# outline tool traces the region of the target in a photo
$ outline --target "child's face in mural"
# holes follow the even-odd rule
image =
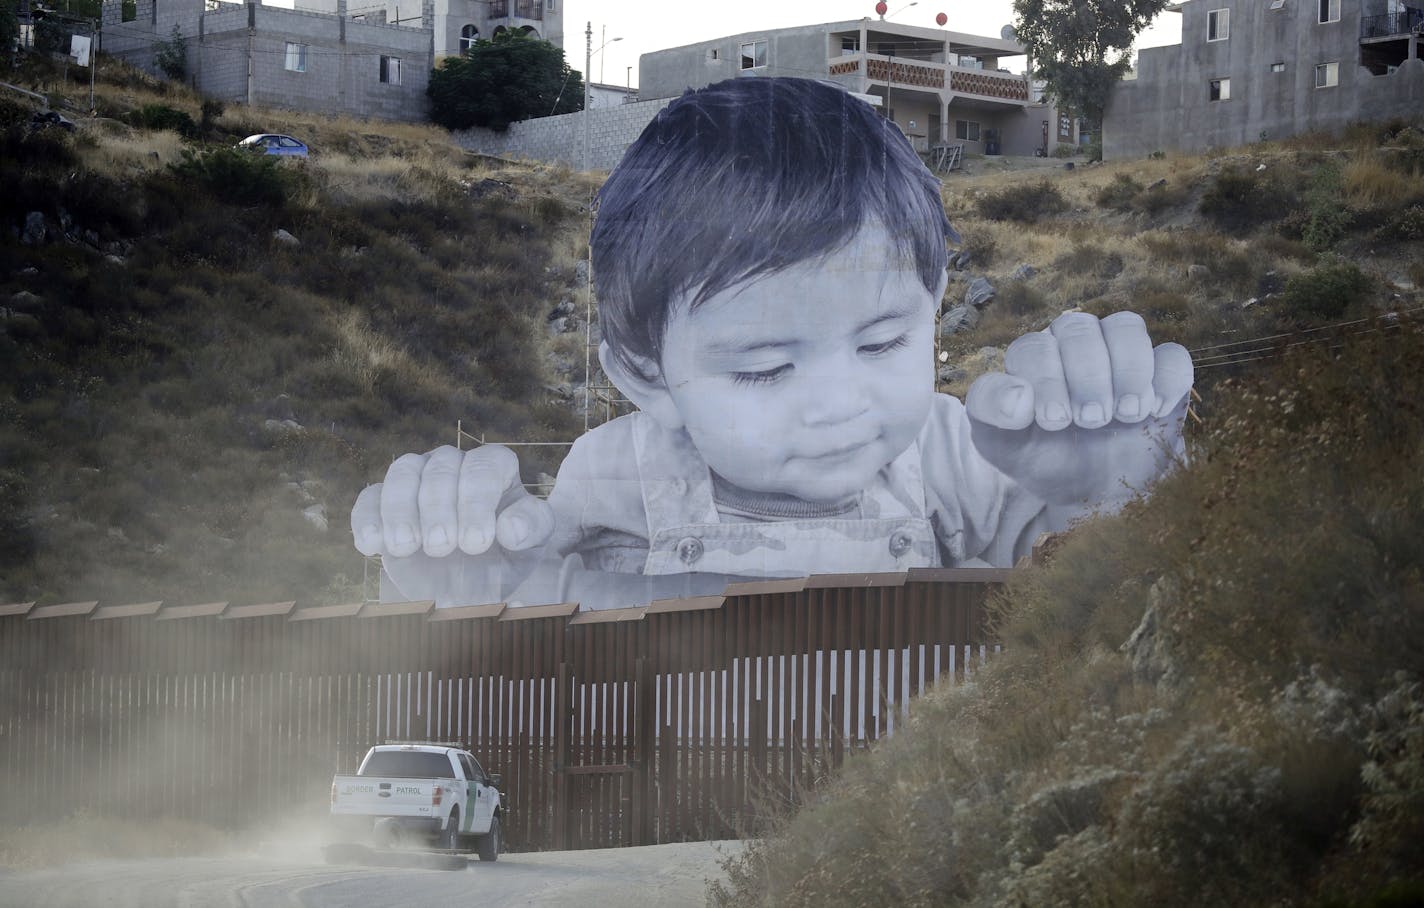
[[[679,418],[708,466],[723,478],[748,491],[783,493],[811,502],[837,501],[864,489],[875,474],[909,446],[925,423],[933,396],[933,313],[941,295],[925,289],[912,262],[897,250],[881,227],[864,228],[846,247],[828,256],[741,284],[710,298],[690,313],[685,301],[675,306],[665,336],[661,364],[662,378]]]

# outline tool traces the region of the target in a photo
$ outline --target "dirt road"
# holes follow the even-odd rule
[[[452,871],[323,862],[320,853],[181,858],[135,861],[94,861],[26,871],[0,870],[0,905],[4,908],[208,908],[380,908],[384,906],[561,906],[634,908],[704,904],[708,881],[722,877],[718,861],[741,848],[738,842],[672,844],[639,848],[502,855],[496,864],[461,860]]]

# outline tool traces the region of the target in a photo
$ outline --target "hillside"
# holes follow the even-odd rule
[[[0,411],[0,600],[11,601],[349,601],[362,597],[364,562],[353,550],[346,521],[356,493],[401,452],[455,442],[457,419],[471,434],[503,439],[570,440],[582,426],[566,383],[582,376],[584,336],[568,319],[550,323],[553,309],[573,310],[592,183],[574,174],[486,161],[458,151],[439,130],[292,116],[246,109],[222,114],[138,74],[105,65],[116,83],[99,85],[101,118],[76,118],[78,131],[29,128],[31,106],[0,98],[1,215],[7,228],[0,242]],[[300,134],[319,151],[309,162],[275,161],[230,150],[238,137],[270,129]],[[532,477],[552,465],[535,454],[528,465]]]
[[[96,92],[96,118],[75,117],[77,132],[29,129],[30,102],[16,94],[0,102],[5,191],[0,195],[4,361],[17,364],[1,375],[0,600],[345,601],[362,596],[367,566],[350,548],[346,519],[355,494],[398,454],[454,441],[457,420],[474,434],[500,440],[569,441],[582,429],[584,254],[595,180],[561,169],[483,159],[460,152],[438,130],[215,105],[130,69],[105,63]],[[1212,386],[1252,339],[1417,306],[1424,273],[1417,249],[1424,234],[1424,133],[1391,123],[1341,138],[1264,146],[1209,158],[1165,158],[1105,167],[975,159],[945,180],[946,208],[966,239],[946,300],[943,388],[961,395],[979,373],[996,366],[1004,344],[1073,305],[1101,314],[1127,307],[1146,314],[1156,337],[1197,349],[1203,388]],[[230,152],[238,137],[257,131],[295,132],[317,150],[306,162],[255,160]],[[87,86],[61,84],[57,72],[34,62],[16,78],[62,105],[87,103]],[[526,482],[553,468],[558,454],[535,448],[526,460]],[[997,295],[972,307],[960,303],[977,278],[988,279]]]

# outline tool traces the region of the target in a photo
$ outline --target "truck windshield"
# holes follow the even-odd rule
[[[359,771],[360,776],[396,778],[455,778],[451,762],[446,754],[409,751],[377,751],[371,754]]]

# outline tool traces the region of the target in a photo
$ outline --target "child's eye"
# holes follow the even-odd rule
[[[750,372],[732,372],[731,376],[734,382],[740,384],[761,384],[773,382],[791,370],[791,364],[787,363],[770,369]]]
[[[908,335],[900,335],[892,340],[880,343],[864,345],[859,347],[859,352],[863,354],[872,355],[879,355],[904,347],[908,342]]]

